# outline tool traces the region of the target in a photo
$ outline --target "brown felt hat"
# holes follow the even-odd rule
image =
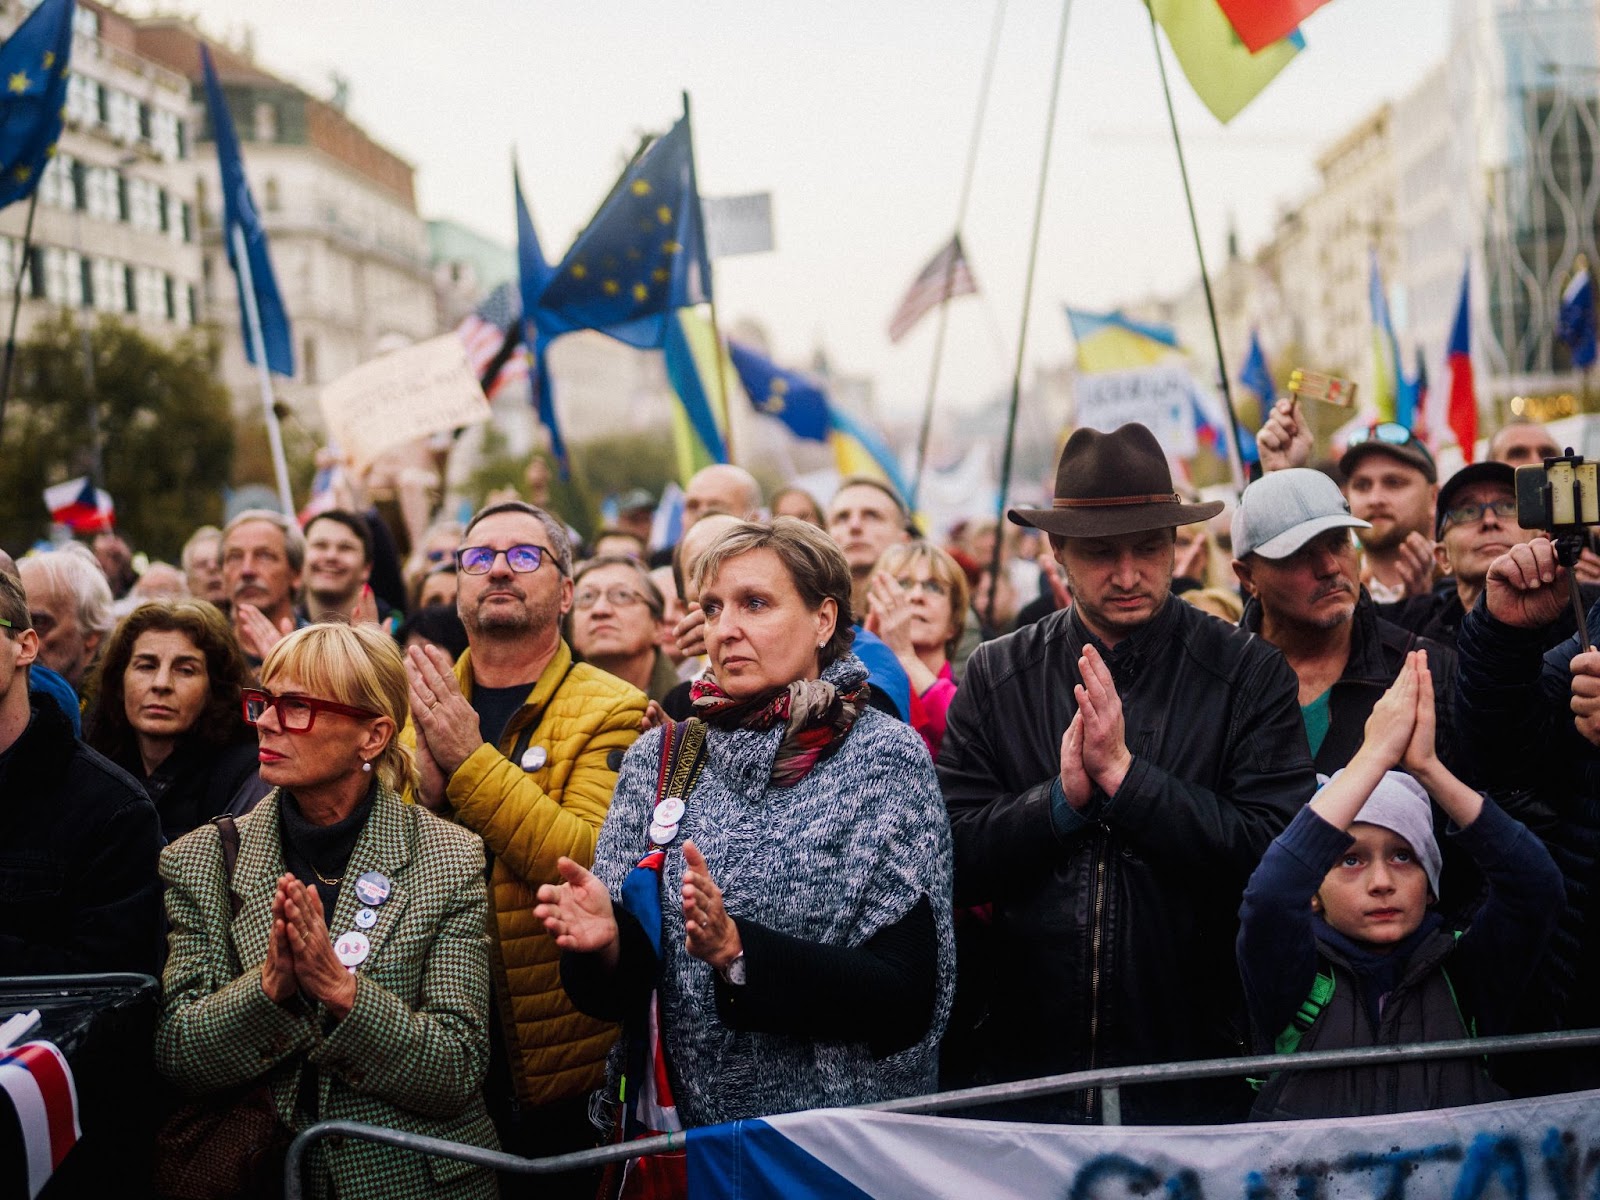
[[[1207,520],[1224,509],[1223,502],[1186,504],[1174,489],[1167,459],[1153,433],[1140,423],[1128,423],[1109,433],[1081,427],[1069,437],[1058,464],[1052,509],[1011,509],[1007,515],[1012,522],[1064,537],[1105,537],[1179,526]]]

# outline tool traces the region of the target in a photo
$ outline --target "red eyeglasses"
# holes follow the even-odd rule
[[[295,695],[276,696],[262,689],[242,689],[243,717],[252,726],[256,725],[269,707],[277,709],[279,723],[286,733],[301,733],[310,731],[319,712],[329,712],[361,719],[374,719],[383,715],[372,711],[317,698]]]

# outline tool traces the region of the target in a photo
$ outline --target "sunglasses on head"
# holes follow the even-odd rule
[[[1396,422],[1381,422],[1352,432],[1347,440],[1347,448],[1371,441],[1377,441],[1388,445],[1403,446],[1414,443],[1416,439],[1412,431],[1405,426]]]

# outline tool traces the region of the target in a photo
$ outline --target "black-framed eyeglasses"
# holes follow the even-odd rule
[[[920,589],[923,594],[932,598],[942,598],[948,596],[950,590],[943,582],[931,577],[919,580],[908,577],[903,577],[896,580],[899,587],[903,592],[912,593]]]
[[[1494,501],[1476,504],[1465,504],[1452,507],[1444,511],[1444,522],[1446,526],[1461,526],[1481,523],[1486,513],[1492,511],[1499,521],[1514,522],[1517,514],[1517,505],[1515,499],[1503,498]]]
[[[1411,444],[1417,440],[1413,432],[1402,424],[1395,422],[1381,422],[1353,431],[1349,436],[1346,443],[1348,448],[1371,441],[1381,442],[1388,445],[1403,446]]]
[[[526,544],[513,546],[502,550],[486,546],[464,547],[457,551],[456,560],[459,572],[471,575],[489,574],[498,556],[504,553],[509,569],[520,574],[530,573],[537,570],[547,556],[560,573],[560,567],[551,550],[538,545]]]
[[[268,708],[276,708],[279,722],[286,733],[302,733],[311,731],[318,712],[330,712],[362,719],[377,719],[381,714],[364,709],[317,698],[298,695],[277,696],[263,689],[241,689],[244,720],[255,727]]]
[[[592,588],[584,588],[576,593],[574,599],[574,609],[585,610],[592,608],[603,597],[609,605],[615,608],[623,608],[646,602],[646,597],[638,591],[625,585],[617,584],[602,589]]]

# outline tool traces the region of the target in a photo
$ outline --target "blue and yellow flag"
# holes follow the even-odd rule
[[[538,306],[570,328],[596,328],[640,349],[662,348],[672,311],[710,300],[712,285],[695,177],[689,121],[686,115],[666,134],[647,145],[630,164],[592,220],[570,248],[540,296]]]
[[[829,405],[829,440],[834,452],[836,467],[842,476],[867,475],[882,478],[894,488],[904,503],[909,504],[910,490],[891,449],[878,433],[863,422],[834,406]]]
[[[797,438],[820,442],[828,441],[830,425],[830,407],[825,393],[820,385],[799,372],[783,369],[752,349],[729,340],[729,353],[754,410],[779,419]]]
[[[1066,312],[1075,342],[1078,370],[1087,373],[1136,369],[1162,363],[1180,349],[1172,327],[1138,321],[1124,315],[1120,310],[1098,313],[1067,307]]]
[[[267,239],[245,174],[236,133],[207,48],[200,47],[211,131],[217,152],[224,205],[223,245],[236,278],[242,334],[247,361],[258,363],[258,348],[249,323],[247,298],[253,297],[268,370],[292,378],[295,368],[294,348],[289,319],[275,279]],[[241,233],[247,259],[242,265],[237,255],[235,229]]]
[[[1147,0],[1151,11],[1164,30],[1173,52],[1196,94],[1220,122],[1227,123],[1250,103],[1306,45],[1298,30],[1252,53],[1236,31],[1217,0]]]
[[[1402,370],[1400,352],[1375,249],[1369,257],[1369,299],[1372,323],[1372,343],[1374,360],[1373,397],[1379,419],[1386,421],[1397,421],[1410,430],[1414,417],[1414,393],[1409,389]]]
[[[725,441],[726,414],[720,411],[721,397],[737,387],[726,349],[719,354],[717,339],[708,318],[695,309],[684,309],[668,317],[663,348],[666,372],[681,404],[673,411],[673,425],[678,474],[684,484],[703,466],[729,461]],[[716,374],[719,364],[724,376],[719,385]]]
[[[61,134],[65,108],[75,0],[43,0],[0,48],[0,79],[4,79],[4,92],[0,102],[0,208],[27,197],[36,189]]]

